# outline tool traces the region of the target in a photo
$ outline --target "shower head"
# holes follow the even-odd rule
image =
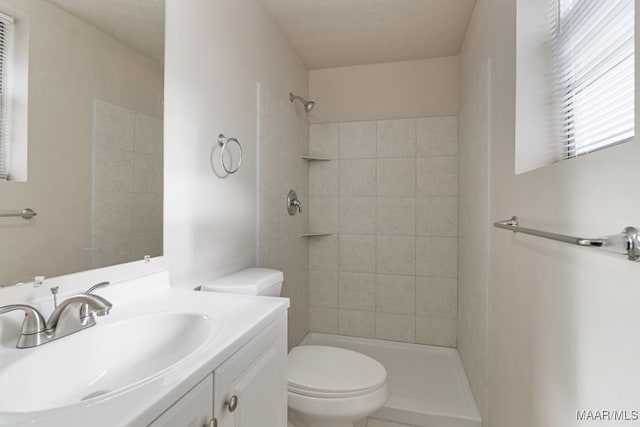
[[[292,102],[296,99],[300,100],[304,106],[306,112],[309,113],[313,109],[315,105],[315,101],[308,101],[301,97],[293,94],[294,93],[290,93],[289,96],[291,102]]]
[[[311,111],[314,107],[315,106],[315,102],[313,101],[309,101],[305,103],[305,109],[307,113],[310,113]]]

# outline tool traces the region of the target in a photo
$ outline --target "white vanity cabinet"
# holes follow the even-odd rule
[[[210,422],[213,418],[213,409],[211,404],[214,396],[213,375],[209,375],[192,389],[151,424],[151,427],[209,427]]]
[[[251,341],[214,371],[214,415],[218,422],[218,427],[285,427],[287,423],[287,366],[286,317],[279,319],[262,333]]]
[[[287,375],[286,366],[287,352],[286,313],[274,321],[224,362],[152,423],[152,427],[287,427]]]

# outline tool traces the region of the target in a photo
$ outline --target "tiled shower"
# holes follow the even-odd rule
[[[313,124],[310,128],[309,154],[330,160],[309,162],[309,230],[330,235],[309,238],[309,327],[311,331],[455,347],[457,336],[457,117],[447,116],[412,119]]]
[[[94,104],[93,166],[92,189],[92,268],[101,267],[162,254],[163,236],[163,120],[132,109],[96,98]]]

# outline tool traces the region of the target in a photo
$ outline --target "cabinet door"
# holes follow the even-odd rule
[[[273,322],[269,327],[231,357],[214,372],[214,380],[216,393],[214,411],[219,427],[287,427],[287,383],[286,360],[287,355],[286,330],[286,314]]]
[[[213,396],[213,375],[209,375],[173,405],[150,425],[150,427],[209,427],[209,423],[213,416],[213,410],[212,406]]]

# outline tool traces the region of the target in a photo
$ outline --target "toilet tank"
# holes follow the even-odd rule
[[[264,268],[249,268],[214,280],[206,284],[202,285],[202,291],[207,291],[229,293],[250,295],[271,296],[280,296],[283,282],[283,272],[277,270]]]

